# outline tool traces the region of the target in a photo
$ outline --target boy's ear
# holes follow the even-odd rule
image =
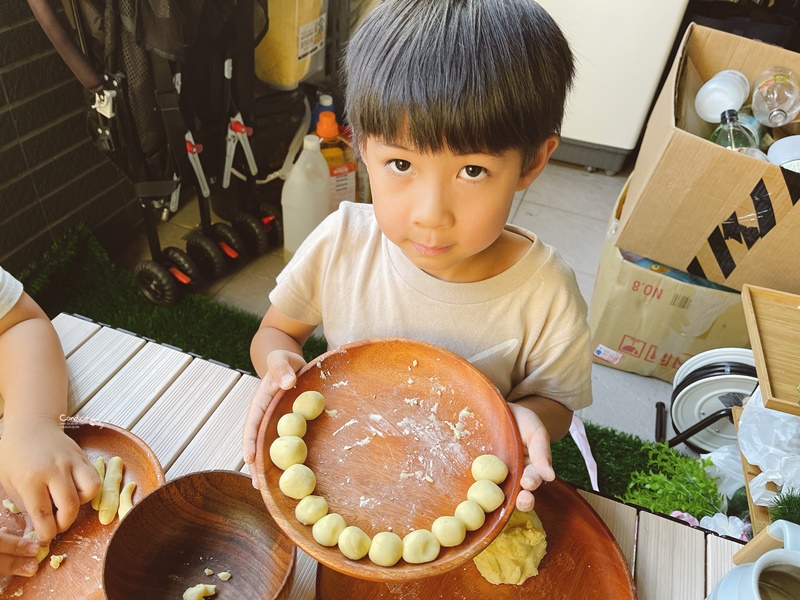
[[[521,174],[516,190],[520,191],[526,188],[539,176],[549,160],[550,157],[559,144],[559,137],[554,134],[546,139],[526,170]]]

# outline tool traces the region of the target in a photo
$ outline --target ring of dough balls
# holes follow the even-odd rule
[[[340,535],[347,526],[343,517],[337,513],[330,513],[318,520],[312,527],[312,534],[314,538],[319,544],[329,547],[336,546]]]
[[[311,494],[316,486],[316,478],[312,470],[303,464],[293,464],[285,470],[279,479],[279,488],[288,497],[299,500]]]
[[[377,533],[373,538],[368,554],[370,560],[379,566],[390,567],[397,563],[403,555],[403,541],[397,534],[387,531]]]
[[[359,528],[355,526],[348,526],[340,534],[337,542],[340,551],[348,558],[352,560],[359,560],[368,554],[371,544],[371,540],[369,536]]]
[[[419,564],[432,561],[437,558],[440,551],[440,544],[436,537],[430,531],[423,529],[418,529],[410,533],[403,538],[403,550],[402,557],[407,563],[414,564]]]

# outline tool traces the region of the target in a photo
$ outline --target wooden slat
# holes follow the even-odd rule
[[[219,404],[240,377],[240,373],[219,365],[200,359],[194,359],[150,409],[131,429],[132,433],[136,434],[146,442],[157,456],[165,471],[168,471],[177,457],[214,412]]]
[[[97,332],[101,327],[100,325],[65,313],[61,313],[52,319],[52,323],[60,339],[65,356],[69,356],[89,338]]]
[[[115,375],[146,342],[144,339],[109,328],[103,327],[67,358],[69,381],[68,414],[73,415],[104,385]]]
[[[705,538],[704,531],[640,510],[638,522],[635,579],[639,600],[703,600],[705,596]]]
[[[582,490],[578,490],[579,494],[588,502],[606,524],[619,545],[629,567],[633,567],[637,513],[635,508],[596,494]]]
[[[315,586],[318,562],[312,558],[299,548],[296,551],[295,569],[293,577],[293,585],[289,600],[312,600],[316,597]]]
[[[98,391],[75,415],[83,418],[109,422],[130,429],[176,379],[192,360],[192,356],[156,343],[149,342],[124,365],[105,386]]]
[[[732,559],[733,555],[744,546],[744,542],[739,542],[726,538],[710,534],[706,536],[706,584],[705,593],[707,597],[717,584],[734,566]]]
[[[180,455],[166,474],[168,480],[190,472],[213,469],[222,469],[239,470],[244,463],[241,448],[242,430],[250,401],[260,380],[250,375],[243,375]]]

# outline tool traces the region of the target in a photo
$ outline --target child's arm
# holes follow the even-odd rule
[[[19,575],[29,576],[34,574],[37,570],[37,564],[34,558],[39,548],[39,543],[36,541],[9,534],[0,528],[0,574]]]
[[[302,346],[316,327],[290,318],[271,305],[265,315],[260,326],[251,343],[251,359],[258,375],[262,378],[251,401],[243,432],[243,456],[251,474],[253,485],[257,487],[256,472],[254,468],[258,431],[267,408],[276,393],[282,389],[289,389],[297,383],[295,373],[306,364],[302,354]]]
[[[532,493],[544,481],[552,481],[555,476],[552,466],[550,446],[551,441],[556,441],[562,438],[569,430],[573,412],[559,402],[540,396],[527,396],[509,405],[518,427],[526,456],[526,465],[520,482],[522,489],[517,498],[516,505],[519,510],[528,511],[534,508],[534,497]]]
[[[41,542],[49,542],[58,532],[65,531],[76,518],[80,504],[91,499],[99,487],[99,475],[78,445],[62,431],[61,421],[66,413],[68,380],[65,359],[59,339],[49,319],[41,308],[24,292],[13,308],[0,319],[0,392],[5,402],[4,429],[0,444],[0,483],[14,503],[29,514]]]

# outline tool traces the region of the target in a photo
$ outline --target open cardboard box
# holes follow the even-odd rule
[[[800,174],[720,147],[706,139],[715,126],[701,120],[694,110],[694,98],[701,85],[719,71],[732,68],[743,72],[751,82],[766,68],[775,65],[787,66],[800,75],[800,54],[739,36],[690,24],[647,124],[620,221],[616,245],[660,263],[739,290],[747,283],[800,294],[800,234]]]

